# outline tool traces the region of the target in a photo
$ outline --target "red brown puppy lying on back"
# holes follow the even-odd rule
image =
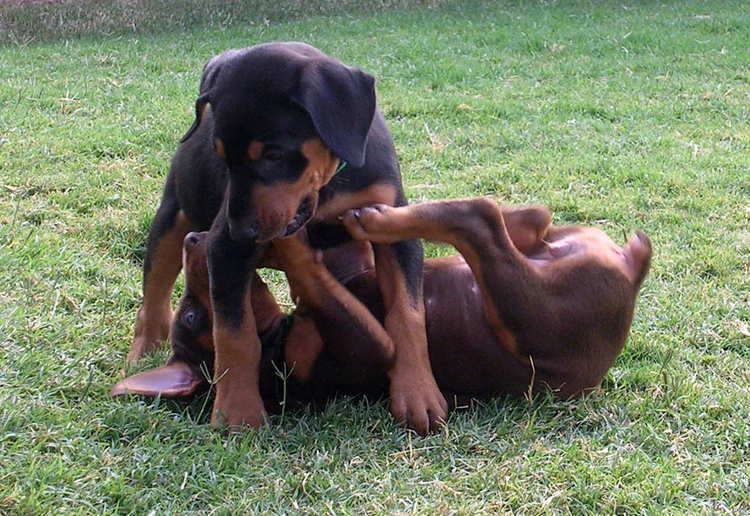
[[[550,388],[563,399],[597,387],[624,345],[631,323],[637,293],[650,265],[651,243],[640,231],[622,249],[596,228],[551,226],[549,212],[543,208],[501,209],[494,201],[478,199],[429,203],[397,208],[378,206],[347,212],[343,222],[358,240],[385,243],[418,237],[454,245],[462,255],[425,261],[424,286],[429,354],[436,380],[448,399],[472,397],[483,398],[504,394],[519,395]],[[286,401],[323,398],[337,392],[386,392],[387,372],[395,350],[383,348],[375,333],[382,330],[357,319],[351,307],[360,302],[382,319],[383,309],[368,242],[356,242],[315,255],[299,236],[276,241],[270,265],[286,271],[298,308],[289,316],[283,314],[256,274],[252,306],[263,345],[260,392],[271,401],[280,401],[279,371],[287,371]],[[171,329],[173,354],[167,365],[124,379],[113,388],[112,395],[131,393],[172,397],[189,395],[208,385],[199,368],[202,361],[211,369],[213,355],[204,234],[190,233],[185,240],[186,291]]]

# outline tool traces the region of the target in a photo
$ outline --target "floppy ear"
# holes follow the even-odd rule
[[[160,395],[166,398],[172,398],[188,396],[194,394],[206,381],[194,369],[184,362],[176,361],[165,366],[149,370],[126,378],[115,385],[110,394],[113,398],[128,394],[134,394],[146,396],[155,396]]]
[[[200,95],[196,101],[195,110],[195,118],[192,125],[185,134],[180,140],[180,143],[184,143],[195,132],[199,126],[206,106],[209,102],[208,95]]]
[[[308,112],[319,135],[328,148],[340,158],[356,167],[363,166],[365,159],[365,149],[370,128],[375,113],[376,103],[373,77],[358,69],[349,67],[332,60],[315,60],[303,68],[297,92],[292,95],[292,100],[298,104]]]
[[[195,118],[193,123],[184,136],[180,139],[180,143],[184,142],[196,131],[200,124],[206,105],[211,102],[209,94],[214,85],[221,68],[221,62],[223,61],[224,53],[213,58],[204,66],[199,87],[199,96],[196,101],[195,110]]]

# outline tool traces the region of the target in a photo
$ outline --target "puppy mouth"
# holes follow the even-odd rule
[[[287,225],[281,236],[283,238],[291,236],[301,229],[308,223],[315,213],[317,206],[317,195],[311,195],[306,196],[300,204],[294,217]]]

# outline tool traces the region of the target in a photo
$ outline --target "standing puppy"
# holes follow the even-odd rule
[[[251,307],[251,278],[263,260],[270,241],[292,235],[307,224],[311,242],[341,243],[349,239],[337,218],[351,208],[380,203],[398,207],[406,204],[392,138],[376,106],[373,76],[346,66],[303,43],[272,43],[226,52],[212,59],[204,68],[196,110],[196,118],[175,154],[160,207],[151,229],[144,269],[144,300],[137,319],[135,336],[128,358],[132,363],[167,337],[171,317],[170,294],[180,267],[181,241],[189,231],[209,229],[208,256],[216,375],[219,379],[211,421],[233,427],[262,425],[265,413],[258,389],[260,346]],[[434,380],[427,351],[422,290],[423,251],[418,239],[374,246],[377,275],[386,310],[382,345],[395,348],[395,362],[389,372],[392,415],[422,434],[435,427],[446,415],[446,404]],[[379,324],[361,304],[359,318]]]

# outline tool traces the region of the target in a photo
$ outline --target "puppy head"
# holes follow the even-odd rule
[[[209,277],[207,263],[207,232],[192,232],[185,236],[183,244],[183,267],[185,274],[185,291],[174,314],[170,331],[173,359],[180,360],[195,365],[203,363],[213,366],[212,308],[209,287]]]
[[[300,43],[272,43],[223,53],[210,61],[204,69],[200,94],[196,104],[196,121],[183,139],[189,138],[201,123],[206,105],[210,104],[214,122],[212,140],[215,152],[226,162],[229,173],[227,216],[232,239],[265,241],[291,235],[305,225],[317,208],[318,192],[333,176],[342,159],[357,168],[364,164],[366,144],[375,111],[374,78],[360,70],[348,67],[311,47]]]
[[[170,331],[172,355],[166,365],[128,377],[118,383],[110,392],[113,397],[129,394],[152,396],[160,395],[167,398],[185,397],[193,395],[209,386],[206,376],[213,370],[213,346],[208,274],[206,255],[206,233],[189,233],[185,238],[183,245],[183,264],[186,280],[185,292],[175,313]]]
[[[572,227],[551,227],[545,236],[545,246],[528,255],[529,260],[538,267],[551,291],[558,299],[565,300],[560,304],[561,316],[571,325],[570,331],[587,328],[606,338],[618,353],[624,343],[630,328],[638,292],[649,270],[653,247],[648,237],[640,230],[622,247],[613,242],[604,232],[596,228]]]

